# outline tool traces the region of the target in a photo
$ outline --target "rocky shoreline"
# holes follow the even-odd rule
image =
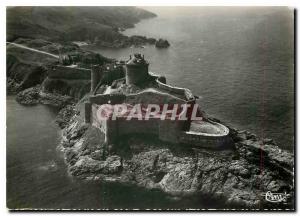
[[[121,142],[112,147],[105,144],[104,135],[91,125],[83,123],[83,100],[75,105],[69,105],[62,109],[58,115],[57,121],[62,129],[62,137],[60,148],[64,151],[65,159],[70,175],[80,179],[91,181],[102,181],[133,185],[151,190],[158,189],[172,196],[183,198],[187,196],[209,196],[217,200],[224,199],[229,209],[233,206],[249,209],[293,209],[294,185],[294,176],[293,172],[294,162],[293,153],[280,149],[272,139],[260,139],[255,135],[248,132],[230,128],[231,136],[234,141],[233,147],[221,150],[199,149],[189,146],[177,146],[171,143],[164,143],[151,137],[135,135],[128,137],[123,137]],[[264,195],[269,191],[276,193],[288,193],[287,203],[271,203],[266,201]]]
[[[49,105],[61,109],[67,106],[75,103],[75,101],[72,97],[64,95],[57,94],[51,93],[46,93],[41,91],[41,87],[42,86],[38,85],[24,90],[20,92],[16,95],[16,101],[21,104],[24,105],[33,105],[40,104]]]
[[[95,40],[92,45],[104,48],[121,48],[134,47],[138,47],[140,48],[145,46],[146,45],[156,45],[159,40],[158,40],[154,38],[148,38],[144,36],[134,35],[132,36],[125,36],[115,40],[111,42]]]

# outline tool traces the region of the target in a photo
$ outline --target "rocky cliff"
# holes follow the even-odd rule
[[[53,58],[55,57],[48,56],[18,47],[11,45],[7,45],[7,59],[6,57],[7,64],[6,70],[7,84],[7,89],[8,93],[16,93],[22,90],[33,86],[39,84],[41,84],[47,75],[47,71],[48,67],[57,63],[59,59]]]
[[[231,136],[234,141],[234,145],[226,149],[215,150],[195,148],[191,146],[175,145],[171,143],[165,143],[146,135],[141,136],[137,135],[125,136],[113,146],[107,146],[104,141],[104,135],[96,128],[83,122],[83,102],[87,99],[83,98],[76,106],[68,106],[59,113],[57,121],[63,129],[61,148],[64,152],[68,170],[71,175],[81,179],[96,181],[111,181],[123,184],[130,184],[149,189],[158,189],[173,196],[184,198],[188,196],[208,196],[216,200],[225,200],[227,208],[265,209],[269,208],[276,209],[293,209],[294,174],[293,172],[294,158],[292,153],[282,150],[270,139],[260,139],[256,136],[248,132],[230,128]],[[271,203],[266,201],[264,195],[268,191],[275,193],[286,193],[290,195],[285,203]]]

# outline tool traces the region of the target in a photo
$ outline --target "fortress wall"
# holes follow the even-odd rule
[[[144,82],[149,79],[148,69],[148,65],[126,65],[126,84],[132,84],[136,85],[140,84]]]
[[[150,104],[155,104],[159,105],[168,104],[183,104],[187,102],[179,98],[171,96],[172,95],[164,94],[159,92],[143,91],[144,92],[139,92],[141,93],[127,95],[125,102],[129,104],[141,104],[145,105]]]
[[[110,104],[114,105],[115,104],[121,104],[125,102],[126,96],[121,94],[100,94],[98,95],[92,96],[91,95],[89,99],[91,103],[97,104],[99,105],[104,104],[108,104],[110,101]]]
[[[99,82],[102,78],[103,74],[100,66],[98,65],[92,65],[91,72],[91,91],[93,92],[96,88]]]
[[[159,122],[159,139],[163,141],[175,143],[179,143],[178,137],[179,137],[181,130],[182,132],[182,127],[184,126],[185,122],[186,121],[181,121],[167,120],[168,119]]]
[[[56,79],[47,77],[43,82],[42,85],[42,91],[46,93],[56,93],[58,94],[71,96],[77,99],[81,99],[84,95],[90,91],[90,81],[86,79]]]
[[[91,119],[92,117],[92,125],[97,128],[103,133],[105,134],[105,142],[108,144],[113,144],[116,140],[118,137],[118,126],[117,121],[113,121],[108,119],[99,119],[97,115],[98,108],[99,106],[95,104],[92,104],[92,111],[91,109],[92,114]]]
[[[159,82],[163,84],[166,84],[166,77],[164,76],[158,76],[157,74],[156,78],[157,76],[157,82],[158,80],[157,84]],[[155,75],[154,74],[154,76],[155,76]]]
[[[186,101],[176,97],[158,92],[145,91],[139,93],[126,95],[120,94],[100,94],[92,96],[90,96],[90,103],[94,103],[99,105],[103,104],[107,104],[109,101],[112,105],[116,104],[120,104],[124,103],[131,104],[140,104],[144,105],[151,104],[156,104],[160,105],[167,104],[184,104],[187,102]]]
[[[85,123],[91,123],[92,121],[91,117],[92,117],[93,112],[92,111],[92,104],[87,102],[88,103],[83,104],[85,105],[84,109],[85,115]]]
[[[156,74],[150,71],[149,73],[148,71],[148,78],[149,76],[148,80],[150,81],[154,81],[157,82],[157,80],[164,84],[166,84],[166,77],[158,74]]]
[[[100,126],[104,129],[100,131],[106,130],[105,131],[105,138],[107,143],[109,144],[113,144],[118,141],[119,137],[123,135],[134,134],[138,133],[139,134],[149,134],[158,135],[158,121],[161,121],[157,119],[153,119],[146,121],[144,121],[136,119],[132,119],[129,121],[125,119],[127,118],[116,118],[118,119],[114,120],[109,119],[105,121],[102,121],[99,123],[104,125]]]
[[[171,93],[175,93],[181,95],[185,95],[185,89],[183,88],[178,87],[174,87],[170,85],[163,83],[158,80],[157,79],[157,83],[159,87],[160,88]]]
[[[162,78],[158,79],[156,81],[159,87],[160,88],[170,93],[171,95],[172,93],[184,96],[187,99],[185,100],[190,100],[194,98],[193,94],[192,93],[189,89],[184,88],[176,87],[169,85],[166,84],[160,81],[160,80],[164,81],[163,80]]]
[[[113,144],[118,140],[119,136],[118,121],[116,120],[111,120],[109,119],[105,121],[106,123],[106,125],[105,130],[106,128],[105,135],[105,140],[107,143],[108,144]]]
[[[80,68],[74,68],[58,65],[49,70],[48,72],[48,76],[49,78],[58,79],[83,79],[90,80],[91,78],[91,71],[90,69]]]
[[[90,118],[91,118],[90,122],[91,122],[93,126],[99,128],[104,134],[106,131],[106,120],[102,120],[97,117],[97,113],[98,109],[99,106],[95,104],[91,104],[91,113]]]
[[[150,119],[146,121],[136,119],[126,120],[126,118],[119,118],[117,119],[118,129],[119,135],[123,135],[135,133],[141,133],[158,135],[158,127],[160,119]]]
[[[105,139],[108,144],[112,144],[117,141],[120,135],[124,135],[136,133],[143,133],[152,134],[158,136],[160,140],[168,142],[186,144],[194,146],[210,148],[219,148],[226,145],[230,138],[228,135],[218,136],[208,136],[204,134],[195,134],[183,131],[186,121],[163,120],[157,119],[150,119],[146,121],[135,119],[127,120],[123,117],[117,118],[117,120],[106,119],[102,120],[97,117],[97,113],[99,105],[95,104],[91,105],[87,105],[86,104],[87,108],[91,107],[91,122],[93,126],[98,128],[99,130],[105,134]]]
[[[123,78],[125,77],[125,73],[123,68],[121,67],[117,67],[112,70],[107,71],[105,70],[104,69],[103,74],[101,78],[101,83],[109,84],[110,85],[113,81],[118,79]]]
[[[91,119],[92,125],[97,128],[102,132],[105,134],[105,138],[107,143],[109,144],[113,144],[118,139],[120,135],[124,135],[136,133],[144,133],[158,135],[158,127],[160,119],[150,119],[146,121],[136,119],[126,120],[126,118],[118,118],[115,120],[107,119],[103,119],[103,120],[98,118],[97,113],[99,105],[93,104],[91,106],[91,114],[92,112]]]
[[[208,148],[218,148],[222,146],[227,143],[228,139],[229,139],[228,135],[220,136],[209,136],[198,134],[191,134],[183,131],[182,133],[181,131],[179,138],[179,142],[182,143],[196,146]]]

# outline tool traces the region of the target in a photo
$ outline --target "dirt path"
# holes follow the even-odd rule
[[[9,42],[5,42],[9,45],[11,45],[21,48],[26,49],[31,51],[36,52],[50,56],[58,59],[59,57],[60,56],[56,55],[43,51],[42,51],[32,48],[19,44]]]

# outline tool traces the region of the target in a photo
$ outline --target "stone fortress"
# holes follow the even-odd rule
[[[109,146],[119,141],[117,140],[124,135],[137,134],[150,134],[157,137],[161,141],[180,144],[186,144],[201,147],[218,148],[223,146],[230,142],[229,133],[229,129],[225,126],[209,119],[204,116],[200,109],[197,110],[197,117],[203,117],[201,121],[195,121],[191,119],[191,109],[195,106],[197,97],[193,95],[189,89],[176,87],[166,84],[166,77],[156,75],[148,71],[149,64],[141,54],[136,54],[127,61],[122,61],[106,67],[113,67],[114,70],[108,72],[104,70],[103,66],[95,65],[91,67],[91,92],[88,100],[85,104],[85,122],[91,124],[105,134],[105,140]],[[181,115],[187,116],[186,120],[175,120],[167,118],[161,120],[160,116],[152,116],[147,120],[142,120],[133,117],[129,121],[124,115],[118,116],[113,120],[110,116],[104,119],[99,117],[99,109],[103,110],[104,106],[110,105],[112,107],[122,104],[131,107],[137,104],[142,104],[142,106],[146,106],[150,104],[159,104],[157,105],[167,104],[171,107],[175,105],[190,104],[189,108],[177,114],[177,118]],[[112,75],[111,85],[106,85],[108,74]]]

